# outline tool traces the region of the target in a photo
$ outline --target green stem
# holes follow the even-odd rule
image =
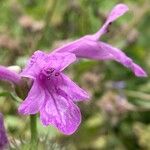
[[[30,115],[30,126],[31,138],[31,142],[32,150],[37,149],[37,142],[38,138],[37,133],[37,116],[35,115]]]

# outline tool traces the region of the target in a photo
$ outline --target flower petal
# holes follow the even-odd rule
[[[143,77],[147,76],[144,70],[139,66],[135,64],[132,60],[132,59],[127,56],[120,50],[111,46],[111,45],[105,43],[101,41],[95,41],[91,40],[91,36],[86,36],[82,38],[71,43],[59,48],[54,51],[55,53],[58,52],[63,52],[68,51],[73,53],[79,58],[85,58],[97,60],[115,60],[119,62],[125,66],[126,67],[132,70],[136,76],[140,76]]]
[[[7,68],[3,66],[0,66],[0,80],[6,80],[15,84],[19,84],[21,81],[21,76],[20,78],[19,74],[15,73],[17,72],[12,71]]]
[[[99,29],[99,31],[92,35],[92,40],[98,40],[102,35],[106,33],[108,28],[110,24],[121,16],[129,10],[127,5],[123,4],[119,4],[115,6],[109,14],[107,19],[103,26]]]
[[[45,58],[45,61],[48,62],[47,65],[60,71],[64,70],[66,67],[76,60],[76,58],[75,54],[67,52],[62,52],[64,53],[53,53],[49,54],[47,58]]]
[[[138,65],[134,63],[132,69],[133,70],[134,70],[135,75],[139,77],[147,77],[148,76],[146,72]]]
[[[87,92],[82,89],[76,84],[66,76],[67,75],[62,74],[62,81],[60,81],[59,90],[58,92],[65,97],[65,96],[74,101],[79,101],[88,100],[90,96],[89,96]]]
[[[29,93],[27,97],[21,104],[18,109],[19,113],[22,114],[26,115],[29,114],[27,115],[32,114],[36,114],[39,110],[44,101],[45,97],[45,93],[41,86],[40,86],[36,80],[35,80]]]
[[[76,60],[76,56],[72,53],[64,52],[66,53],[59,53],[51,54],[47,54],[41,51],[36,51],[32,56],[29,61],[27,65],[24,70],[20,73],[21,76],[31,78],[33,79],[37,78],[40,72],[43,68],[44,67],[49,67],[54,68],[60,71],[61,71],[67,67],[69,65]]]
[[[46,57],[46,54],[43,52],[38,50],[37,52],[36,50],[29,60],[26,67],[25,66],[24,70],[19,74],[24,77],[28,77],[34,79],[36,78],[41,70],[41,69],[45,64],[46,63],[42,60]]]
[[[97,43],[98,42],[96,42],[92,40],[91,41],[91,36],[87,36],[80,38],[80,39],[73,42],[67,44],[59,48],[54,50],[53,53],[64,52],[68,52],[73,53],[77,56],[75,57],[82,58],[86,58],[95,59],[100,60],[98,59],[104,60],[113,58],[112,57],[112,55],[108,52],[103,49],[101,49]]]
[[[114,58],[113,59],[124,65],[126,67],[132,70],[136,76],[142,77],[146,77],[147,75],[146,73],[141,67],[134,63],[132,59],[125,55],[125,53],[124,53],[120,50],[117,48],[113,47],[110,45],[100,41],[98,43],[100,48],[103,50],[103,49],[107,51],[112,55],[113,55]]]
[[[58,94],[59,95],[63,96],[65,99],[69,99],[73,101],[79,101],[88,100],[90,96],[89,96],[87,92],[82,89],[70,79],[65,75],[63,73],[59,73],[58,77],[57,75],[56,77],[55,75],[50,77],[49,79],[45,78],[42,82],[44,84],[45,90],[52,91]]]
[[[73,134],[77,129],[81,121],[81,114],[79,108],[70,100],[65,99],[65,98],[60,95],[56,94],[55,92],[51,93],[52,92],[47,92],[46,96],[46,100],[44,104],[40,110],[40,118],[44,126],[45,125],[52,125],[59,129],[61,132],[67,135]]]
[[[114,21],[128,11],[129,9],[127,5],[123,4],[119,3],[121,4],[118,4],[113,8],[109,14],[107,19],[106,22],[113,22]]]

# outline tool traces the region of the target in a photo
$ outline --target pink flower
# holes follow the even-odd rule
[[[7,81],[15,84],[19,84],[21,82],[21,78],[19,74],[15,73],[15,72],[10,70],[7,68],[3,66],[0,66],[0,80],[6,80]]]
[[[8,140],[5,129],[4,124],[3,116],[0,112],[0,150],[3,150],[7,149],[9,144]]]
[[[79,108],[75,104],[75,102],[84,100],[89,98],[88,94],[73,82],[65,75],[62,72],[66,67],[76,60],[75,54],[67,53],[46,54],[40,51],[36,51],[32,57],[29,61],[29,63],[20,75],[24,77],[28,77],[33,79],[33,84],[31,89],[26,98],[22,103],[19,108],[19,113],[26,115],[40,113],[40,118],[44,126],[45,125],[52,125],[59,129],[59,130],[65,134],[71,134],[76,131],[81,121],[81,114]]]
[[[147,75],[143,69],[141,67],[134,63],[132,59],[127,56],[120,50],[104,42],[100,41],[99,40],[101,36],[107,32],[108,28],[112,22],[116,20],[117,18],[121,16],[126,12],[128,11],[128,7],[124,4],[119,4],[115,6],[108,16],[107,20],[106,21],[102,27],[96,33],[92,35],[87,35],[81,38],[63,46],[53,51],[53,53],[64,52],[70,52],[76,55],[76,57],[81,58],[85,58],[97,60],[115,60],[120,63],[124,65],[126,67],[132,70],[136,76],[143,77],[147,76]]]

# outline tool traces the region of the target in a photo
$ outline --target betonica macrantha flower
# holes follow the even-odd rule
[[[142,77],[147,76],[147,75],[143,69],[141,67],[134,63],[132,59],[127,56],[120,50],[106,43],[99,40],[101,36],[107,32],[108,28],[112,22],[116,20],[117,18],[121,16],[126,12],[128,11],[128,7],[124,4],[119,4],[115,6],[108,16],[108,17],[104,24],[95,34],[91,35],[87,35],[81,38],[63,46],[53,51],[55,52],[52,53],[59,52],[71,52],[75,54],[77,58],[85,58],[97,60],[115,60],[123,65],[128,68],[132,70],[136,76]]]
[[[8,140],[5,129],[4,124],[3,116],[0,112],[0,150],[6,150],[7,149],[9,144]]]
[[[64,74],[62,72],[66,67],[76,60],[75,54],[67,53],[46,54],[40,51],[36,51],[29,61],[27,66],[20,75],[26,77],[33,79],[33,84],[26,98],[22,103],[19,108],[19,113],[26,115],[40,113],[40,118],[44,126],[45,125],[52,125],[59,129],[59,130],[65,134],[71,134],[76,131],[81,121],[81,116],[79,108],[73,103],[75,102],[85,100],[89,98],[88,94],[73,82]]]

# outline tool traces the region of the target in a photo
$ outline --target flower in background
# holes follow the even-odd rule
[[[85,58],[99,60],[115,60],[120,63],[124,65],[126,67],[132,70],[136,76],[143,77],[147,76],[147,75],[143,69],[141,67],[134,63],[132,59],[127,56],[120,50],[104,42],[100,41],[99,40],[101,36],[107,32],[108,28],[111,24],[114,21],[119,17],[123,15],[124,13],[128,11],[128,7],[124,4],[118,4],[113,8],[104,24],[95,34],[91,35],[87,35],[81,38],[63,46],[59,48],[54,50],[53,53],[60,52],[69,52],[73,53],[79,58]]]
[[[0,66],[0,80],[5,80],[14,84],[19,84],[21,81],[21,76],[17,73],[14,71],[13,72],[13,68],[9,67],[11,68],[7,67],[9,68],[2,66]]]
[[[26,77],[33,79],[33,85],[26,98],[22,103],[19,108],[19,113],[26,115],[40,113],[40,118],[44,126],[53,125],[65,134],[71,134],[76,131],[81,121],[81,114],[79,108],[73,103],[75,102],[85,100],[89,98],[88,94],[73,82],[65,75],[62,72],[66,67],[76,60],[75,54],[69,53],[44,54],[46,53],[40,51],[36,51],[29,61],[27,66],[20,75]]]
[[[6,148],[7,148],[9,144],[8,140],[5,129],[4,125],[3,116],[0,112],[0,150],[6,150]]]

